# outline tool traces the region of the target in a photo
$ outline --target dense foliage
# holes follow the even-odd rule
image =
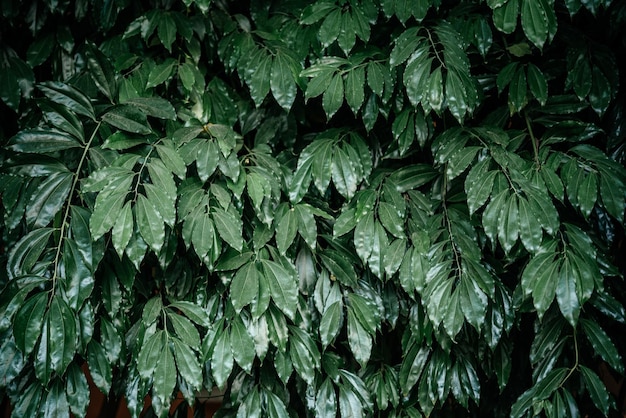
[[[626,2],[605,0],[330,0],[304,1],[150,0],[2,0],[0,14],[0,141],[3,243],[0,303],[0,396],[9,396],[15,417],[84,415],[90,399],[85,369],[112,403],[124,397],[136,418],[150,393],[154,414],[164,417],[178,392],[193,406],[198,389],[226,388],[222,417],[315,417],[524,416],[571,417],[618,414],[619,407],[599,376],[604,369],[615,378],[623,375],[625,342],[624,217],[626,202],[626,128],[623,66],[626,53]]]

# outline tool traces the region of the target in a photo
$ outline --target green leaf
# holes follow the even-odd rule
[[[343,324],[343,307],[341,301],[337,301],[328,306],[322,315],[320,322],[319,331],[322,347],[325,348],[335,340]]]
[[[350,199],[356,191],[359,180],[355,171],[354,170],[354,163],[346,152],[341,148],[336,148],[332,161],[332,180],[338,192],[343,196]]]
[[[337,396],[332,382],[330,378],[326,378],[317,391],[315,399],[315,416],[321,418],[335,418],[337,413]]]
[[[391,52],[389,63],[392,67],[400,65],[408,59],[417,47],[421,39],[417,35],[419,28],[417,27],[411,27],[403,32],[395,41],[395,45]]]
[[[170,308],[175,309],[180,311],[192,321],[196,324],[206,328],[210,325],[209,317],[205,309],[195,303],[187,301],[175,301],[169,305]]]
[[[259,290],[259,280],[257,267],[254,262],[249,262],[239,269],[233,278],[230,285],[230,295],[232,303],[236,311],[239,312],[244,307],[248,305],[258,296]]]
[[[233,356],[238,365],[244,370],[250,374],[252,370],[253,361],[255,357],[255,346],[254,341],[240,317],[238,317],[230,324],[230,342]]]
[[[267,403],[267,410],[269,418],[288,418],[289,416],[288,412],[282,400],[275,394],[266,390],[265,395]]]
[[[49,81],[37,85],[38,89],[47,97],[54,102],[66,107],[75,113],[88,117],[95,121],[95,115],[94,110],[89,98],[79,90],[70,85],[59,82]]]
[[[262,53],[260,60],[255,64],[257,65],[249,67],[250,74],[247,79],[247,83],[250,90],[250,94],[256,106],[260,107],[270,90],[270,81],[272,77],[271,73],[273,60],[271,54]]]
[[[576,281],[572,271],[572,267],[568,259],[565,259],[562,263],[558,275],[558,279],[556,291],[557,301],[563,315],[573,327],[576,325],[581,308],[576,291]]]
[[[515,31],[519,12],[519,0],[509,0],[506,2],[502,2],[503,4],[494,8],[493,11],[493,23],[498,30],[504,33],[509,34]]]
[[[89,343],[87,350],[87,361],[89,365],[89,371],[95,385],[103,393],[109,393],[112,383],[112,374],[111,365],[108,360],[104,349],[97,341],[93,340]],[[161,357],[157,357],[153,359],[151,366],[154,367]]]
[[[85,142],[83,124],[77,116],[69,109],[67,107],[48,100],[39,100],[38,105],[43,112],[48,123],[61,131],[69,133],[81,142]]]
[[[121,258],[129,242],[133,232],[133,217],[131,207],[131,202],[126,202],[118,214],[118,215],[112,230],[112,237],[113,245],[120,258]]]
[[[348,55],[353,47],[356,41],[356,28],[355,23],[352,17],[352,14],[348,12],[344,12],[341,16],[341,28],[338,34],[337,39],[338,44],[344,53],[344,54]]]
[[[509,85],[509,107],[511,114],[516,112],[520,112],[526,105],[528,101],[527,94],[528,87],[527,84],[525,70],[521,67],[519,67]]]
[[[158,14],[158,25],[157,30],[158,36],[161,42],[166,49],[171,53],[171,48],[176,38],[177,33],[176,30],[176,24],[171,14],[167,12],[163,12]]]
[[[592,80],[591,89],[589,92],[589,102],[592,108],[598,115],[602,116],[611,102],[612,94],[612,88],[611,84],[599,67],[594,66],[592,72]]]
[[[397,272],[404,258],[407,244],[405,239],[401,238],[393,241],[385,248],[382,249],[383,253],[383,262],[386,275],[390,277]]]
[[[317,349],[308,335],[298,328],[291,326],[290,330],[292,334],[289,340],[289,346],[288,351],[293,365],[295,369],[305,382],[312,385],[315,375],[315,371],[319,366],[319,360],[320,356]]]
[[[578,188],[577,198],[578,206],[585,217],[589,217],[596,203],[598,187],[597,182],[597,177],[595,173],[589,171],[585,176]]]
[[[341,30],[341,22],[342,12],[340,8],[336,8],[329,12],[319,30],[319,39],[323,47],[326,48],[332,43],[336,40]]]
[[[50,32],[34,40],[28,47],[26,54],[26,60],[29,65],[33,68],[38,66],[44,63],[48,58],[54,49],[55,40],[53,35]]]
[[[389,176],[389,181],[396,185],[396,190],[401,193],[403,193],[409,190],[416,189],[421,186],[424,185],[433,179],[438,175],[431,165],[425,164],[415,164],[398,169]]]
[[[70,408],[68,403],[66,394],[61,382],[60,379],[55,379],[47,390],[46,398],[42,405],[42,416],[45,418],[53,418],[67,414]]]
[[[429,78],[428,89],[428,94],[425,98],[427,98],[429,107],[438,112],[440,111],[443,105],[444,95],[441,67],[437,67],[431,74]]]
[[[345,80],[345,84],[344,88],[346,101],[356,116],[364,101],[365,72],[364,67],[358,67],[349,71],[348,70]]]
[[[20,94],[20,88],[16,77],[13,71],[4,68],[0,73],[0,99],[13,110],[18,111],[21,97]]]
[[[27,357],[32,352],[41,334],[47,302],[47,293],[38,293],[27,299],[21,306],[17,312],[13,321],[13,334],[17,348]]]
[[[179,375],[189,383],[193,388],[198,389],[202,386],[202,371],[196,355],[191,348],[174,337],[171,341],[172,343],[173,351]]]
[[[167,408],[170,403],[171,395],[176,384],[177,376],[175,365],[174,357],[168,343],[162,347],[160,355],[153,372],[153,395]]]
[[[19,132],[13,137],[9,141],[7,148],[17,152],[44,154],[73,148],[77,148],[81,146],[79,142],[72,136],[63,132],[50,129],[42,129],[41,128],[23,130]]]
[[[155,371],[157,365],[160,360],[163,350],[163,349],[167,349],[167,344],[165,332],[163,330],[159,330],[145,341],[143,343],[137,357],[137,370],[141,378],[145,380],[151,379]]]
[[[285,53],[278,52],[272,62],[270,83],[270,87],[273,95],[277,102],[284,110],[289,111],[296,97],[297,89],[289,58]]]
[[[326,90],[323,95],[322,104],[328,120],[330,120],[334,114],[338,111],[342,104],[344,99],[344,85],[342,75],[338,73],[333,76]]]
[[[55,231],[51,228],[39,228],[30,232],[20,239],[10,251],[7,264],[7,269],[10,276],[15,277],[28,274],[35,265],[46,247],[50,236]]]
[[[344,386],[340,386],[339,391],[339,404],[340,416],[344,417],[355,417],[364,416],[363,408],[356,394],[348,388]]]
[[[347,260],[345,256],[338,252],[333,250],[326,250],[319,254],[321,260],[325,267],[329,270],[335,280],[336,279],[348,286],[355,286],[357,283],[357,276],[351,263]]]
[[[212,208],[212,216],[217,230],[221,237],[232,247],[238,251],[243,250],[242,224],[242,220],[234,215],[229,211],[226,211],[218,207]]]
[[[134,97],[136,98],[131,98],[125,101],[124,104],[135,107],[146,115],[162,119],[172,120],[176,120],[176,111],[169,101],[159,97]]]
[[[284,205],[283,216],[276,219],[276,243],[280,253],[284,255],[293,242],[297,233],[298,221],[297,216],[295,212],[295,208],[288,208]]]
[[[161,313],[163,308],[163,304],[161,299],[159,296],[155,296],[147,301],[143,308],[142,315],[142,321],[145,327],[150,327],[157,319]]]
[[[527,82],[531,92],[542,106],[546,104],[548,97],[548,86],[545,77],[538,67],[531,63],[527,64]]]
[[[66,380],[66,387],[65,391],[67,395],[69,406],[73,414],[77,416],[85,416],[89,405],[89,389],[86,376],[83,372],[75,363],[71,363],[67,369]]]
[[[298,231],[300,235],[311,249],[315,249],[317,240],[317,225],[313,213],[313,211],[310,206],[301,204],[294,207],[297,215],[298,227]]]
[[[190,320],[181,315],[171,312],[167,312],[167,319],[172,325],[175,335],[184,343],[188,346],[196,350],[200,349],[200,336],[197,329]]]
[[[80,253],[79,245],[76,241],[69,239],[65,239],[63,246],[63,253],[62,257],[65,269],[65,273],[62,280],[65,290],[65,296],[72,309],[77,310],[82,306],[84,302],[90,295],[94,287],[94,277],[87,264]]]
[[[163,245],[165,238],[165,232],[163,219],[150,200],[142,195],[138,195],[135,207],[135,217],[138,228],[141,235],[145,241],[152,249],[156,254],[160,251]]]
[[[111,322],[104,318],[100,318],[101,343],[108,348],[106,352],[107,358],[111,364],[115,364],[118,360],[120,356],[122,349],[122,340],[120,336],[114,326]]]
[[[176,62],[175,60],[170,58],[152,68],[148,76],[147,85],[148,88],[154,87],[159,85],[163,83],[169,79],[173,73]]]
[[[624,369],[621,356],[613,343],[605,331],[601,328],[599,324],[591,320],[583,318],[581,321],[581,325],[586,337],[588,339],[597,355],[598,355],[619,373],[623,373]]]
[[[134,106],[126,104],[115,106],[102,116],[102,120],[112,126],[125,131],[141,134],[148,134],[152,132],[145,113],[144,113],[138,108]]]
[[[47,226],[62,208],[67,199],[72,187],[73,177],[70,173],[61,172],[50,175],[43,180],[32,194],[25,213],[25,218],[27,222],[37,228]]]
[[[298,283],[297,278],[292,275],[286,269],[276,262],[268,260],[262,260],[261,262],[265,279],[267,280],[272,298],[277,307],[282,311],[290,318],[294,317],[298,299]]]
[[[117,87],[115,79],[113,66],[103,52],[96,48],[93,44],[89,43],[86,47],[85,52],[85,56],[87,60],[87,66],[89,70],[89,74],[99,90],[110,100],[113,101],[117,91]]]
[[[364,367],[370,359],[372,348],[372,338],[358,318],[355,310],[348,308],[347,323],[347,336],[350,349],[358,363]]]
[[[336,73],[336,70],[333,66],[318,73],[308,82],[305,93],[305,100],[318,96],[325,92],[328,88],[333,78]]]
[[[189,62],[185,62],[178,67],[178,75],[182,83],[184,88],[188,91],[192,91],[196,81],[193,64]],[[169,73],[166,78],[169,77]]]
[[[230,342],[230,333],[224,332],[218,336],[211,358],[212,374],[216,384],[220,388],[224,388],[232,370],[234,362]]]
[[[89,227],[94,240],[99,238],[111,229],[116,222],[118,217],[126,200],[127,188],[130,184],[130,177],[121,182],[116,187],[122,189],[117,193],[100,193],[96,199],[96,205],[89,221]]]
[[[354,232],[354,244],[357,254],[365,264],[370,257],[373,248],[372,245],[373,243],[372,238],[375,232],[375,227],[374,214],[371,211],[360,219],[356,225]]]
[[[527,38],[536,46],[541,49],[543,46],[548,36],[549,30],[549,23],[550,15],[554,14],[553,6],[546,0],[540,0],[531,2],[522,1],[521,10],[521,21],[522,27]]]
[[[580,365],[580,371],[590,396],[595,406],[601,411],[604,416],[608,416],[609,406],[609,396],[605,384],[600,379],[597,374],[587,367]]]
[[[518,200],[519,230],[519,233],[521,241],[527,250],[532,253],[536,252],[540,248],[542,237],[542,233],[541,226],[535,214],[531,210],[529,203],[525,198],[521,197]]]

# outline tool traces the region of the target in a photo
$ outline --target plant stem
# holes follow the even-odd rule
[[[71,200],[76,188],[79,179],[79,175],[83,165],[86,160],[87,154],[94,139],[101,125],[99,121],[84,149],[75,172],[73,181],[70,190],[60,229],[59,240],[56,251],[53,265],[54,267],[52,281],[52,296],[54,296],[56,286],[56,282],[58,274],[58,267],[61,254],[61,249],[71,209]]]

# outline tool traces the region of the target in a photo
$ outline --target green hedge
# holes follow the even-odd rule
[[[625,297],[624,216],[626,204],[624,58],[626,54],[626,2],[614,0],[336,0],[299,1],[157,0],[3,0],[0,4],[0,190],[2,194],[0,300],[0,396],[9,396],[15,417],[85,415],[89,399],[85,362],[97,387],[113,402],[124,397],[134,418],[139,415],[146,395],[151,394],[154,415],[167,416],[173,396],[180,392],[192,407],[198,389],[226,388],[221,417],[312,417],[527,416],[566,417],[619,415],[617,404],[598,374],[600,365],[618,377],[624,374]],[[186,404],[173,414],[186,416]]]

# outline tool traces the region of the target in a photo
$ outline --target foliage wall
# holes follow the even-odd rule
[[[173,397],[181,393],[191,406],[199,389],[227,388],[222,417],[312,417],[527,416],[568,417],[617,415],[619,407],[598,374],[604,369],[616,379],[624,374],[625,331],[624,240],[626,129],[622,67],[626,53],[626,3],[618,0],[329,0],[305,1],[149,0],[2,0],[0,23],[0,114],[3,270],[0,277],[0,395],[10,397],[14,416],[84,416],[89,400],[85,366],[111,404],[124,397],[134,418],[150,393],[154,415],[166,416]]]

